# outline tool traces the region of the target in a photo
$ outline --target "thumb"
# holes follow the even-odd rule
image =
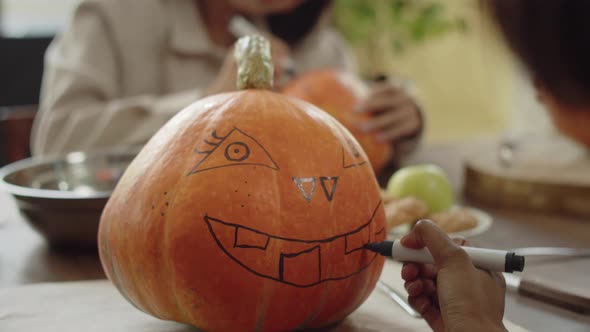
[[[436,224],[429,220],[421,220],[412,228],[411,232],[402,239],[401,244],[404,246],[417,249],[427,247],[433,257],[435,264],[438,268],[461,265],[471,264],[469,257],[465,251],[445,234]]]

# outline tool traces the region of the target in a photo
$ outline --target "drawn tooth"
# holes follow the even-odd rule
[[[385,233],[386,229],[384,227],[380,229],[375,232],[375,235],[377,241],[384,233]]]
[[[270,240],[269,236],[261,232],[257,232],[243,227],[236,227],[235,236],[234,247],[239,248],[244,248],[255,249],[266,250],[267,247]]]
[[[284,282],[292,284],[296,286],[310,286],[321,282],[322,271],[320,247],[319,245],[300,252],[292,253],[282,253],[280,257],[279,266],[279,279]]]
[[[355,251],[363,249],[365,245],[369,243],[370,239],[370,231],[369,224],[358,231],[348,235],[345,238],[345,254],[349,254]]]

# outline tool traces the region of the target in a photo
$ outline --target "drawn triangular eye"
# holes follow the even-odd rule
[[[236,128],[224,136],[219,136],[216,131],[212,132],[210,138],[204,140],[202,144],[194,150],[199,159],[196,164],[189,173],[190,175],[204,171],[225,167],[234,166],[253,165],[266,167],[275,170],[279,170],[278,166],[274,161],[268,152],[257,140]]]
[[[368,160],[364,152],[358,143],[351,138],[346,138],[346,144],[342,148],[342,164],[343,168],[349,168],[356,167],[368,164],[367,160]]]

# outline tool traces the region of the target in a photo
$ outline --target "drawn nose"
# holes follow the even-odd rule
[[[303,197],[308,203],[312,200],[316,190],[318,179],[321,186],[324,194],[327,200],[331,202],[334,198],[339,178],[335,176],[329,176],[327,177],[323,176],[321,177],[293,177],[294,182]]]
[[[335,195],[339,177],[320,177],[320,182],[324,193],[327,200],[331,202],[334,198],[334,194]]]

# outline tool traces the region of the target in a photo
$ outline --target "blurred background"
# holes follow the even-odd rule
[[[413,118],[420,118],[418,108],[423,111],[425,127],[416,124],[416,132],[386,146],[401,153],[378,152],[384,161],[379,178],[390,236],[397,238],[407,232],[416,220],[424,218],[443,220],[447,234],[465,236],[484,247],[508,249],[521,247],[534,249],[540,246],[587,248],[590,216],[590,155],[588,148],[573,143],[555,130],[537,97],[527,73],[511,54],[477,0],[335,0],[332,19],[356,58],[360,75],[368,84],[389,84],[393,82],[373,82],[382,75],[408,84],[420,108],[410,97]],[[54,37],[67,29],[73,12],[80,0],[0,0],[0,287],[34,283],[100,279],[105,277],[96,252],[96,234],[102,210],[124,170],[137,152],[127,148],[94,154],[87,151],[21,160],[30,156],[30,134],[38,108],[45,53]],[[402,200],[385,184],[400,167],[430,164],[429,173],[423,170],[422,179],[443,183],[441,192],[449,198],[448,208],[436,215],[423,206],[416,216],[403,209],[423,202]],[[507,298],[507,318],[535,331],[546,330],[588,331],[589,321],[571,313],[513,295]],[[527,267],[529,276],[534,276],[540,290],[550,289],[552,294],[567,294],[566,299],[580,300],[569,293],[575,284],[590,298],[587,282],[588,260],[562,260],[559,249],[553,260],[543,258]],[[316,93],[353,107],[340,111],[352,114],[357,105],[342,96],[358,99],[348,88],[342,95],[338,85],[316,78],[319,88],[335,89]],[[215,85],[226,53],[210,66],[216,48],[204,57],[194,57]],[[71,109],[86,108],[86,129],[93,126],[92,107],[83,99]],[[177,82],[180,73],[191,79],[204,77],[180,66],[170,76]],[[75,37],[76,41],[90,45],[86,57],[95,56],[96,39]],[[197,98],[191,94],[183,106],[151,114],[171,116]],[[327,45],[328,65],[342,52],[341,46],[336,51]],[[194,20],[187,11],[173,12],[192,24]],[[571,257],[588,257],[588,251],[567,251]],[[126,110],[134,111],[146,106],[138,102],[128,104]],[[92,68],[80,76],[96,78],[98,71]],[[198,40],[184,30],[189,46]],[[106,109],[101,101],[95,105],[94,112]],[[123,8],[131,2],[107,2]],[[175,60],[182,64],[186,55],[180,52]],[[148,97],[147,108],[159,104]],[[401,147],[407,142],[411,153],[405,153]],[[433,187],[420,182],[414,189]],[[129,123],[137,129],[136,118],[134,114]],[[79,142],[71,136],[59,142]],[[134,62],[147,53],[128,57]],[[123,145],[117,137],[106,142]],[[202,83],[198,92],[210,92]],[[136,29],[142,38],[147,29]],[[369,145],[376,145],[370,132]],[[177,89],[171,96],[187,92]],[[52,61],[67,66],[69,61]],[[166,63],[157,57],[157,66]],[[554,302],[567,303],[560,297]],[[235,88],[233,75],[229,84]],[[176,16],[169,22],[180,22]]]
[[[424,139],[428,143],[448,142],[482,136],[517,135],[529,132],[552,130],[545,114],[535,98],[525,74],[507,51],[476,1],[464,0],[422,0],[418,1],[388,0],[379,1],[337,0],[334,14],[335,24],[347,39],[357,57],[361,73],[369,77],[376,73],[385,73],[410,80],[426,113],[427,128]],[[37,103],[44,51],[52,37],[67,26],[70,15],[79,0],[0,0],[0,74],[3,78],[0,90],[0,130],[3,136],[1,164],[20,158],[34,111],[33,105]],[[20,146],[6,147],[8,137]],[[370,52],[377,48],[380,52]]]

